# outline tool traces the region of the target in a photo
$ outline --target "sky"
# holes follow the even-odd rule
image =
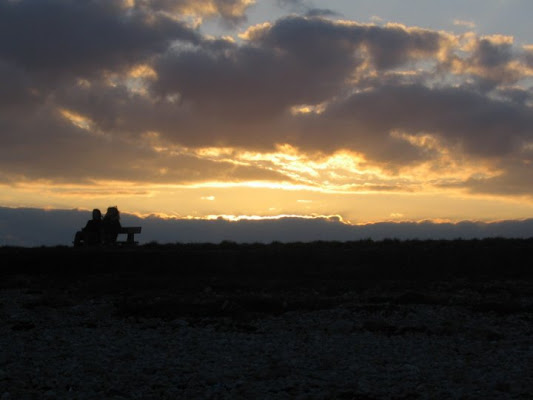
[[[124,213],[137,217],[195,221],[332,220],[348,226],[388,223],[440,223],[520,221],[533,217],[533,27],[528,19],[533,13],[533,2],[516,0],[425,1],[419,0],[350,1],[346,0],[0,0],[0,207],[9,209],[74,210],[83,212],[115,205]],[[0,222],[7,236],[14,223]]]

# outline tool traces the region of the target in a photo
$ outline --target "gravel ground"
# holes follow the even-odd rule
[[[82,276],[60,284],[23,275],[13,278],[15,283],[0,287],[0,399],[415,399],[533,399],[533,293],[530,281],[434,282],[427,285],[371,285],[335,290],[296,287],[282,290],[241,291],[218,284],[189,285],[187,290],[103,290],[89,289]]]

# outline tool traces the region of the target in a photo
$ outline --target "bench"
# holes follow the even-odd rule
[[[126,234],[127,236],[126,240],[124,241],[117,241],[117,244],[119,244],[136,245],[138,242],[134,240],[134,235],[136,234],[140,234],[142,229],[142,227],[138,226],[134,227],[122,227],[120,231],[119,230],[119,234]]]
[[[106,237],[104,232],[99,233],[97,232],[86,232],[80,231],[76,232],[74,243],[74,247],[85,246],[114,245],[137,245],[138,243],[135,239],[135,234],[140,234],[143,228],[139,226],[135,226],[133,227],[123,227],[118,231],[118,235],[123,234],[127,235],[126,240],[121,241],[117,240],[114,234],[111,234],[112,238]]]

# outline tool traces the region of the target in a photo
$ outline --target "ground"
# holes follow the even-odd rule
[[[230,244],[157,245],[117,248],[0,248],[3,265],[0,270],[0,399],[437,399],[527,399],[533,391],[533,241],[496,239],[477,241],[393,241],[329,242],[257,245]]]

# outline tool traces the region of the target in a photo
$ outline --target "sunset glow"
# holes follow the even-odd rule
[[[299,1],[206,0],[160,1],[113,0],[92,2],[0,0],[0,23],[13,45],[0,40],[0,140],[0,206],[88,210],[116,205],[125,213],[146,217],[239,221],[288,218],[333,219],[345,224],[365,224],[383,221],[431,221],[438,222],[520,220],[533,217],[533,46],[530,28],[506,25],[478,13],[472,5],[445,6],[438,2],[428,2],[430,13],[419,10],[406,16],[393,2]],[[485,6],[487,16],[497,6],[520,19],[531,6],[490,1]],[[34,25],[33,35],[22,29]]]

